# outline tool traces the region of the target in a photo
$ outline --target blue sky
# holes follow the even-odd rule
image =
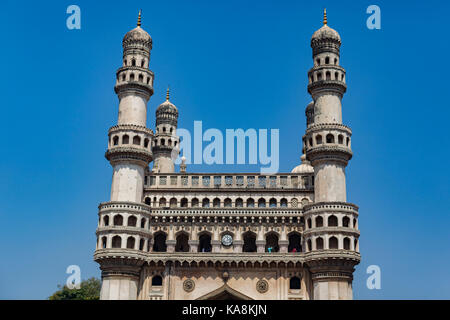
[[[143,9],[143,27],[154,38],[150,67],[155,73],[155,92],[149,103],[148,126],[154,128],[154,110],[164,99],[166,86],[170,83],[172,100],[180,110],[179,127],[191,129],[195,120],[202,120],[204,128],[280,128],[280,171],[289,171],[299,163],[302,136],[305,129],[304,108],[311,99],[306,90],[308,69],[312,66],[310,37],[321,25],[323,7],[327,7],[329,25],[339,31],[342,37],[341,64],[347,71],[348,90],[343,101],[343,119],[353,130],[352,148],[354,156],[347,170],[348,200],[360,206],[360,246],[362,261],[355,272],[354,293],[356,299],[413,299],[450,298],[449,251],[450,200],[448,159],[450,155],[448,125],[450,114],[448,99],[449,45],[445,17],[450,8],[447,2],[429,1],[210,1],[128,1],[124,2],[96,1],[3,1],[0,19],[3,46],[0,52],[2,100],[2,151],[0,159],[0,200],[1,232],[0,299],[46,299],[66,278],[67,265],[80,265],[83,278],[101,275],[93,259],[98,203],[109,199],[112,170],[105,158],[108,128],[116,123],[118,100],[113,91],[115,72],[122,62],[121,40],[124,34],[135,26],[138,8]],[[66,9],[72,3],[81,7],[81,30],[67,30]],[[381,30],[368,30],[366,8],[373,3],[381,7]],[[381,266],[381,290],[368,290],[366,268],[373,264]],[[190,171],[257,171],[251,166],[189,166]]]

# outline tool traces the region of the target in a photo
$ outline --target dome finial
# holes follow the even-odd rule
[[[141,25],[141,11],[143,10],[139,10],[138,18],[137,25],[139,28]]]
[[[169,101],[170,93],[170,89],[169,84],[166,92],[166,101]]]
[[[327,25],[327,17],[326,8],[324,8],[324,9],[323,24],[326,25]]]

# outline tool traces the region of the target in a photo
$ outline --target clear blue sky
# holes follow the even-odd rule
[[[108,128],[117,122],[118,100],[113,91],[115,72],[122,62],[121,40],[124,34],[135,26],[138,8],[143,9],[143,26],[154,38],[150,67],[155,73],[155,92],[149,104],[149,126],[154,128],[154,110],[163,101],[167,84],[172,86],[172,100],[180,110],[179,127],[192,128],[194,120],[202,120],[205,128],[280,128],[280,171],[289,171],[299,163],[302,136],[305,129],[304,109],[310,98],[306,90],[308,69],[312,66],[310,37],[321,25],[323,7],[327,7],[329,25],[339,31],[342,38],[341,63],[347,70],[348,91],[343,100],[343,122],[352,128],[354,157],[347,168],[348,200],[360,206],[360,246],[362,261],[355,274],[354,291],[356,299],[450,298],[450,252],[449,131],[450,106],[448,102],[449,46],[446,18],[450,9],[447,1],[313,1],[200,1],[2,1],[0,17],[2,75],[0,79],[2,106],[0,131],[2,139],[0,163],[0,205],[1,227],[0,299],[45,299],[66,279],[65,268],[74,263],[81,267],[83,278],[101,275],[93,258],[98,203],[109,199],[112,170],[105,158]],[[380,265],[382,273],[382,290],[368,290],[365,285],[367,265]],[[81,30],[67,30],[66,25],[66,7],[71,4],[80,5],[82,15]],[[372,4],[380,5],[382,18],[381,30],[367,30],[365,9]],[[253,167],[242,168],[191,166],[190,171],[255,171]]]

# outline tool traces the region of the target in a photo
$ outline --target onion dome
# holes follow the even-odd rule
[[[156,119],[157,125],[161,123],[169,123],[174,122],[175,127],[177,123],[178,114],[178,110],[176,106],[172,103],[170,102],[169,97],[169,87],[167,90],[166,97],[166,101],[165,101],[157,107],[156,112]]]
[[[143,29],[141,27],[141,11],[139,11],[138,21],[137,23],[137,27],[130,31],[124,36],[123,41],[123,46],[125,46],[131,43],[141,43],[150,47],[151,49],[152,43],[152,39],[150,35]]]
[[[306,155],[303,154],[301,157],[301,164],[295,167],[291,172],[291,173],[302,174],[310,173],[314,173],[314,169],[310,164],[310,162],[306,160]]]
[[[311,45],[312,45],[317,42],[328,41],[332,41],[336,42],[341,43],[341,39],[339,33],[335,30],[331,28],[327,25],[327,21],[326,8],[324,11],[324,17],[323,24],[324,24],[321,28],[314,32],[314,33],[311,39]]]

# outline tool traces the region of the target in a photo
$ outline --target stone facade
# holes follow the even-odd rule
[[[178,115],[178,108],[170,102],[169,90],[165,101],[157,108],[155,132],[146,127],[147,104],[153,92],[153,73],[148,69],[153,39],[140,27],[140,17],[136,28],[126,34],[123,41],[123,65],[117,72],[116,92],[120,100],[118,124],[110,129],[106,157],[114,168],[110,201],[99,204],[99,221],[97,231],[97,245],[94,258],[99,264],[102,272],[101,299],[140,299],[145,300],[188,299],[352,299],[352,276],[355,266],[360,260],[358,241],[358,207],[346,201],[345,168],[352,156],[350,128],[342,124],[341,99],[346,90],[345,71],[339,64],[340,35],[326,25],[326,14],[323,27],[315,32],[311,41],[315,66],[308,73],[309,81],[308,90],[314,100],[306,108],[307,129],[303,139],[302,163],[290,172],[268,175],[252,173],[214,174],[187,173],[184,162],[177,173],[172,160],[177,157],[179,140],[176,134]]]

